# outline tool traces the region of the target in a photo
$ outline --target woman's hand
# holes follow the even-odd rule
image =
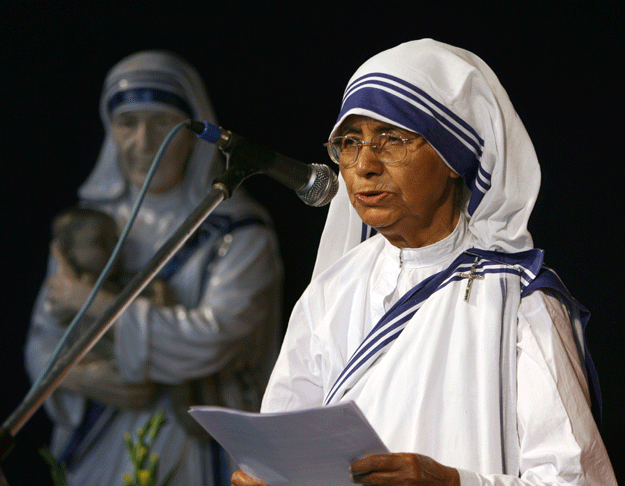
[[[233,474],[231,478],[231,482],[232,486],[267,486],[265,483],[257,479],[251,477],[242,472],[241,470],[236,470]]]
[[[351,479],[354,483],[370,485],[391,485],[398,486],[405,485],[460,486],[458,470],[440,464],[432,459],[423,455],[404,453],[393,454],[373,455],[353,462],[350,466]],[[245,486],[241,484],[235,486]]]

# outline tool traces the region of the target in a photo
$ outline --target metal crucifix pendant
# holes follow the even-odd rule
[[[479,259],[477,256],[470,269],[469,273],[460,273],[460,277],[469,279],[468,280],[464,298],[465,301],[468,301],[470,294],[472,285],[474,280],[477,279],[483,280],[485,275],[480,275],[476,273],[476,270]]]

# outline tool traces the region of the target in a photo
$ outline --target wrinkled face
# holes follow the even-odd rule
[[[127,180],[137,188],[141,188],[157,153],[162,143],[166,137],[175,126],[187,118],[184,114],[175,110],[139,110],[117,113],[112,120],[112,135],[118,146],[120,167]],[[193,134],[187,130],[180,130],[173,139],[167,149],[151,182],[148,192],[153,193],[161,193],[169,191],[175,187],[182,181],[186,168],[186,164],[194,144]]]
[[[364,222],[382,234],[394,245],[400,247],[419,247],[435,243],[450,234],[457,224],[459,213],[454,202],[455,180],[460,176],[447,166],[431,145],[422,136],[407,142],[407,155],[403,160],[392,164],[385,164],[378,161],[370,146],[361,146],[356,163],[347,167],[341,166],[341,170],[351,202]],[[415,133],[363,116],[351,115],[343,123],[335,135],[346,135],[368,143],[373,136],[382,133],[392,133],[404,138],[416,137]]]

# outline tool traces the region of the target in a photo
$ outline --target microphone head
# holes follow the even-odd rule
[[[319,207],[326,205],[334,198],[338,191],[338,178],[335,172],[328,166],[324,164],[310,164],[312,172],[310,178],[310,183],[304,188],[296,192],[300,199],[310,206]]]

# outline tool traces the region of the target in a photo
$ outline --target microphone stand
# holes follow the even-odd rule
[[[3,424],[0,430],[0,458],[4,459],[13,446],[15,435],[39,408],[47,397],[57,386],[74,365],[82,359],[142,291],[223,200],[228,199],[244,179],[265,169],[271,161],[264,157],[248,159],[255,154],[246,149],[226,154],[226,170],[215,181],[210,192],[159,250],[143,269],[138,273],[133,278],[119,294],[110,306],[66,352],[60,356],[36,389],[30,391],[18,407]]]

